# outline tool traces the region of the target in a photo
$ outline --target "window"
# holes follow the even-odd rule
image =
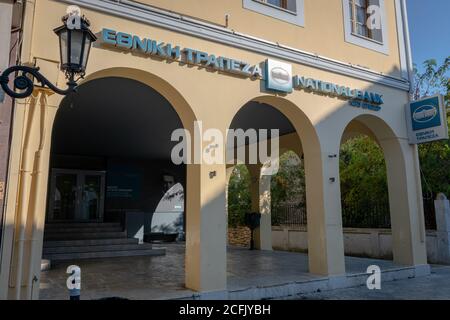
[[[251,10],[270,17],[300,26],[304,26],[304,0],[243,0],[243,7],[246,9]]]
[[[361,36],[377,41],[381,43],[383,39],[381,29],[374,28],[370,26],[368,26],[368,22],[372,15],[377,13],[375,12],[371,12],[370,7],[371,5],[375,5],[379,7],[379,1],[361,0],[349,0],[350,15],[350,19],[352,27],[352,33],[356,35]]]
[[[390,53],[389,52],[387,37],[387,25],[384,2],[386,0],[343,0],[345,35],[345,41],[350,43],[376,51],[386,54]]]
[[[272,6],[278,7],[282,9],[290,11],[295,13],[296,11],[296,1],[294,0],[254,0],[260,2],[265,3]]]

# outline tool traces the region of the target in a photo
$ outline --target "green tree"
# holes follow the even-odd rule
[[[388,196],[386,170],[384,155],[382,150],[377,143],[367,136],[362,135],[351,139],[342,144],[340,154],[340,169],[341,191],[341,198],[343,207],[349,207],[364,208],[370,206],[370,204],[379,203],[388,204]]]
[[[421,72],[417,67],[417,65],[414,65],[414,88],[412,94],[413,100],[417,100],[424,97],[434,94],[440,93],[448,97],[449,79],[447,75],[450,67],[450,57],[449,55],[440,66],[436,60],[437,59],[432,59],[426,60],[423,64],[423,71]]]
[[[289,151],[280,156],[280,164],[279,171],[271,179],[271,201],[272,209],[275,210],[279,207],[287,203],[294,204],[305,205],[305,179],[304,170],[302,162],[295,153]],[[245,213],[251,212],[251,195],[250,191],[251,183],[251,177],[246,165],[237,165],[231,175],[228,187],[228,223],[230,227],[234,227],[244,225]]]
[[[277,208],[285,204],[294,204],[305,205],[306,200],[305,189],[305,174],[303,162],[292,150],[284,153],[280,156],[279,169],[277,173],[271,178],[271,200],[272,208]]]
[[[245,220],[245,213],[250,212],[251,208],[251,193],[250,195],[251,180],[250,173],[245,165],[236,165],[230,178],[228,189],[228,223],[230,227],[240,226],[244,225]]]

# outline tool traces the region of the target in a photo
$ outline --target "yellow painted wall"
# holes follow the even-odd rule
[[[385,73],[392,73],[396,76],[400,76],[400,58],[399,54],[394,0],[385,0],[388,33],[389,55],[373,51],[345,42],[344,35],[344,24],[342,0],[305,0],[305,26],[301,27],[243,8],[243,0],[186,0],[182,1],[176,0],[137,0],[136,2],[149,5],[198,18],[223,26],[225,25],[225,15],[230,13],[229,28],[236,31],[267,40],[348,63],[362,66],[377,71]]]
[[[260,82],[216,72],[207,72],[204,68],[181,65],[177,62],[169,63],[145,56],[140,56],[129,52],[94,46],[91,50],[88,67],[88,76],[98,71],[114,67],[128,67],[157,74],[178,89],[196,111],[198,118],[211,117],[211,108],[214,108],[214,119],[220,120],[219,128],[228,126],[224,118],[230,121],[239,108],[256,96],[261,95]],[[159,28],[137,22],[131,21],[89,10],[83,10],[92,23],[91,29],[97,33],[103,28],[109,28],[179,45],[204,51],[213,54],[240,59],[252,64],[258,64],[268,58],[266,56]],[[293,73],[350,86],[382,93],[386,101],[379,115],[389,121],[397,121],[403,135],[406,135],[403,113],[399,112],[408,100],[407,92],[314,68],[293,63]],[[66,5],[49,0],[40,0],[36,7],[36,17],[33,30],[31,59],[35,57],[59,61],[59,46],[57,36],[50,31],[61,24],[60,17],[65,13]],[[325,97],[300,91],[296,91],[286,97],[302,108],[303,112],[307,113],[313,123],[322,121],[335,111],[342,110],[343,101],[336,98]],[[65,85],[64,74],[58,73],[54,63],[39,61],[40,65],[52,81],[56,82],[61,86]],[[224,108],[214,107],[213,101],[219,101],[228,107]],[[395,75],[397,69],[393,68],[385,73]],[[350,113],[358,111],[346,106]],[[212,90],[205,90],[210,84]],[[368,57],[363,57],[366,61],[371,61]],[[235,94],[239,92],[243,95]]]

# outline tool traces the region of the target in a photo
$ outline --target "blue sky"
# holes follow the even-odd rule
[[[407,0],[409,25],[413,58],[414,62],[420,66],[426,59],[435,58],[441,64],[445,57],[450,56],[450,0]]]

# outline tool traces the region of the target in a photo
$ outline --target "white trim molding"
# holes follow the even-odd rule
[[[352,26],[350,14],[350,0],[342,0],[343,4],[344,27],[345,39],[346,42],[375,51],[388,55],[389,55],[389,41],[388,39],[386,10],[384,0],[378,0],[380,6],[382,29],[382,43],[354,34],[352,30]]]
[[[257,12],[264,15],[280,20],[299,26],[304,27],[305,23],[304,10],[304,0],[290,0],[295,2],[295,11],[291,10],[282,9],[266,3],[260,0],[243,0],[243,7],[246,9]]]
[[[388,86],[405,91],[409,91],[409,82],[403,79],[348,63],[321,56],[277,43],[258,38],[219,26],[152,7],[125,0],[118,2],[107,0],[53,0],[71,4],[127,19],[162,28],[172,31],[245,50],[251,51],[265,56],[292,62],[359,79]]]
[[[400,64],[401,74],[403,79],[409,80],[409,75],[406,48],[406,41],[404,31],[405,28],[404,23],[404,19],[402,9],[402,5],[401,0],[395,0],[395,8],[397,24],[398,43],[400,59]]]

